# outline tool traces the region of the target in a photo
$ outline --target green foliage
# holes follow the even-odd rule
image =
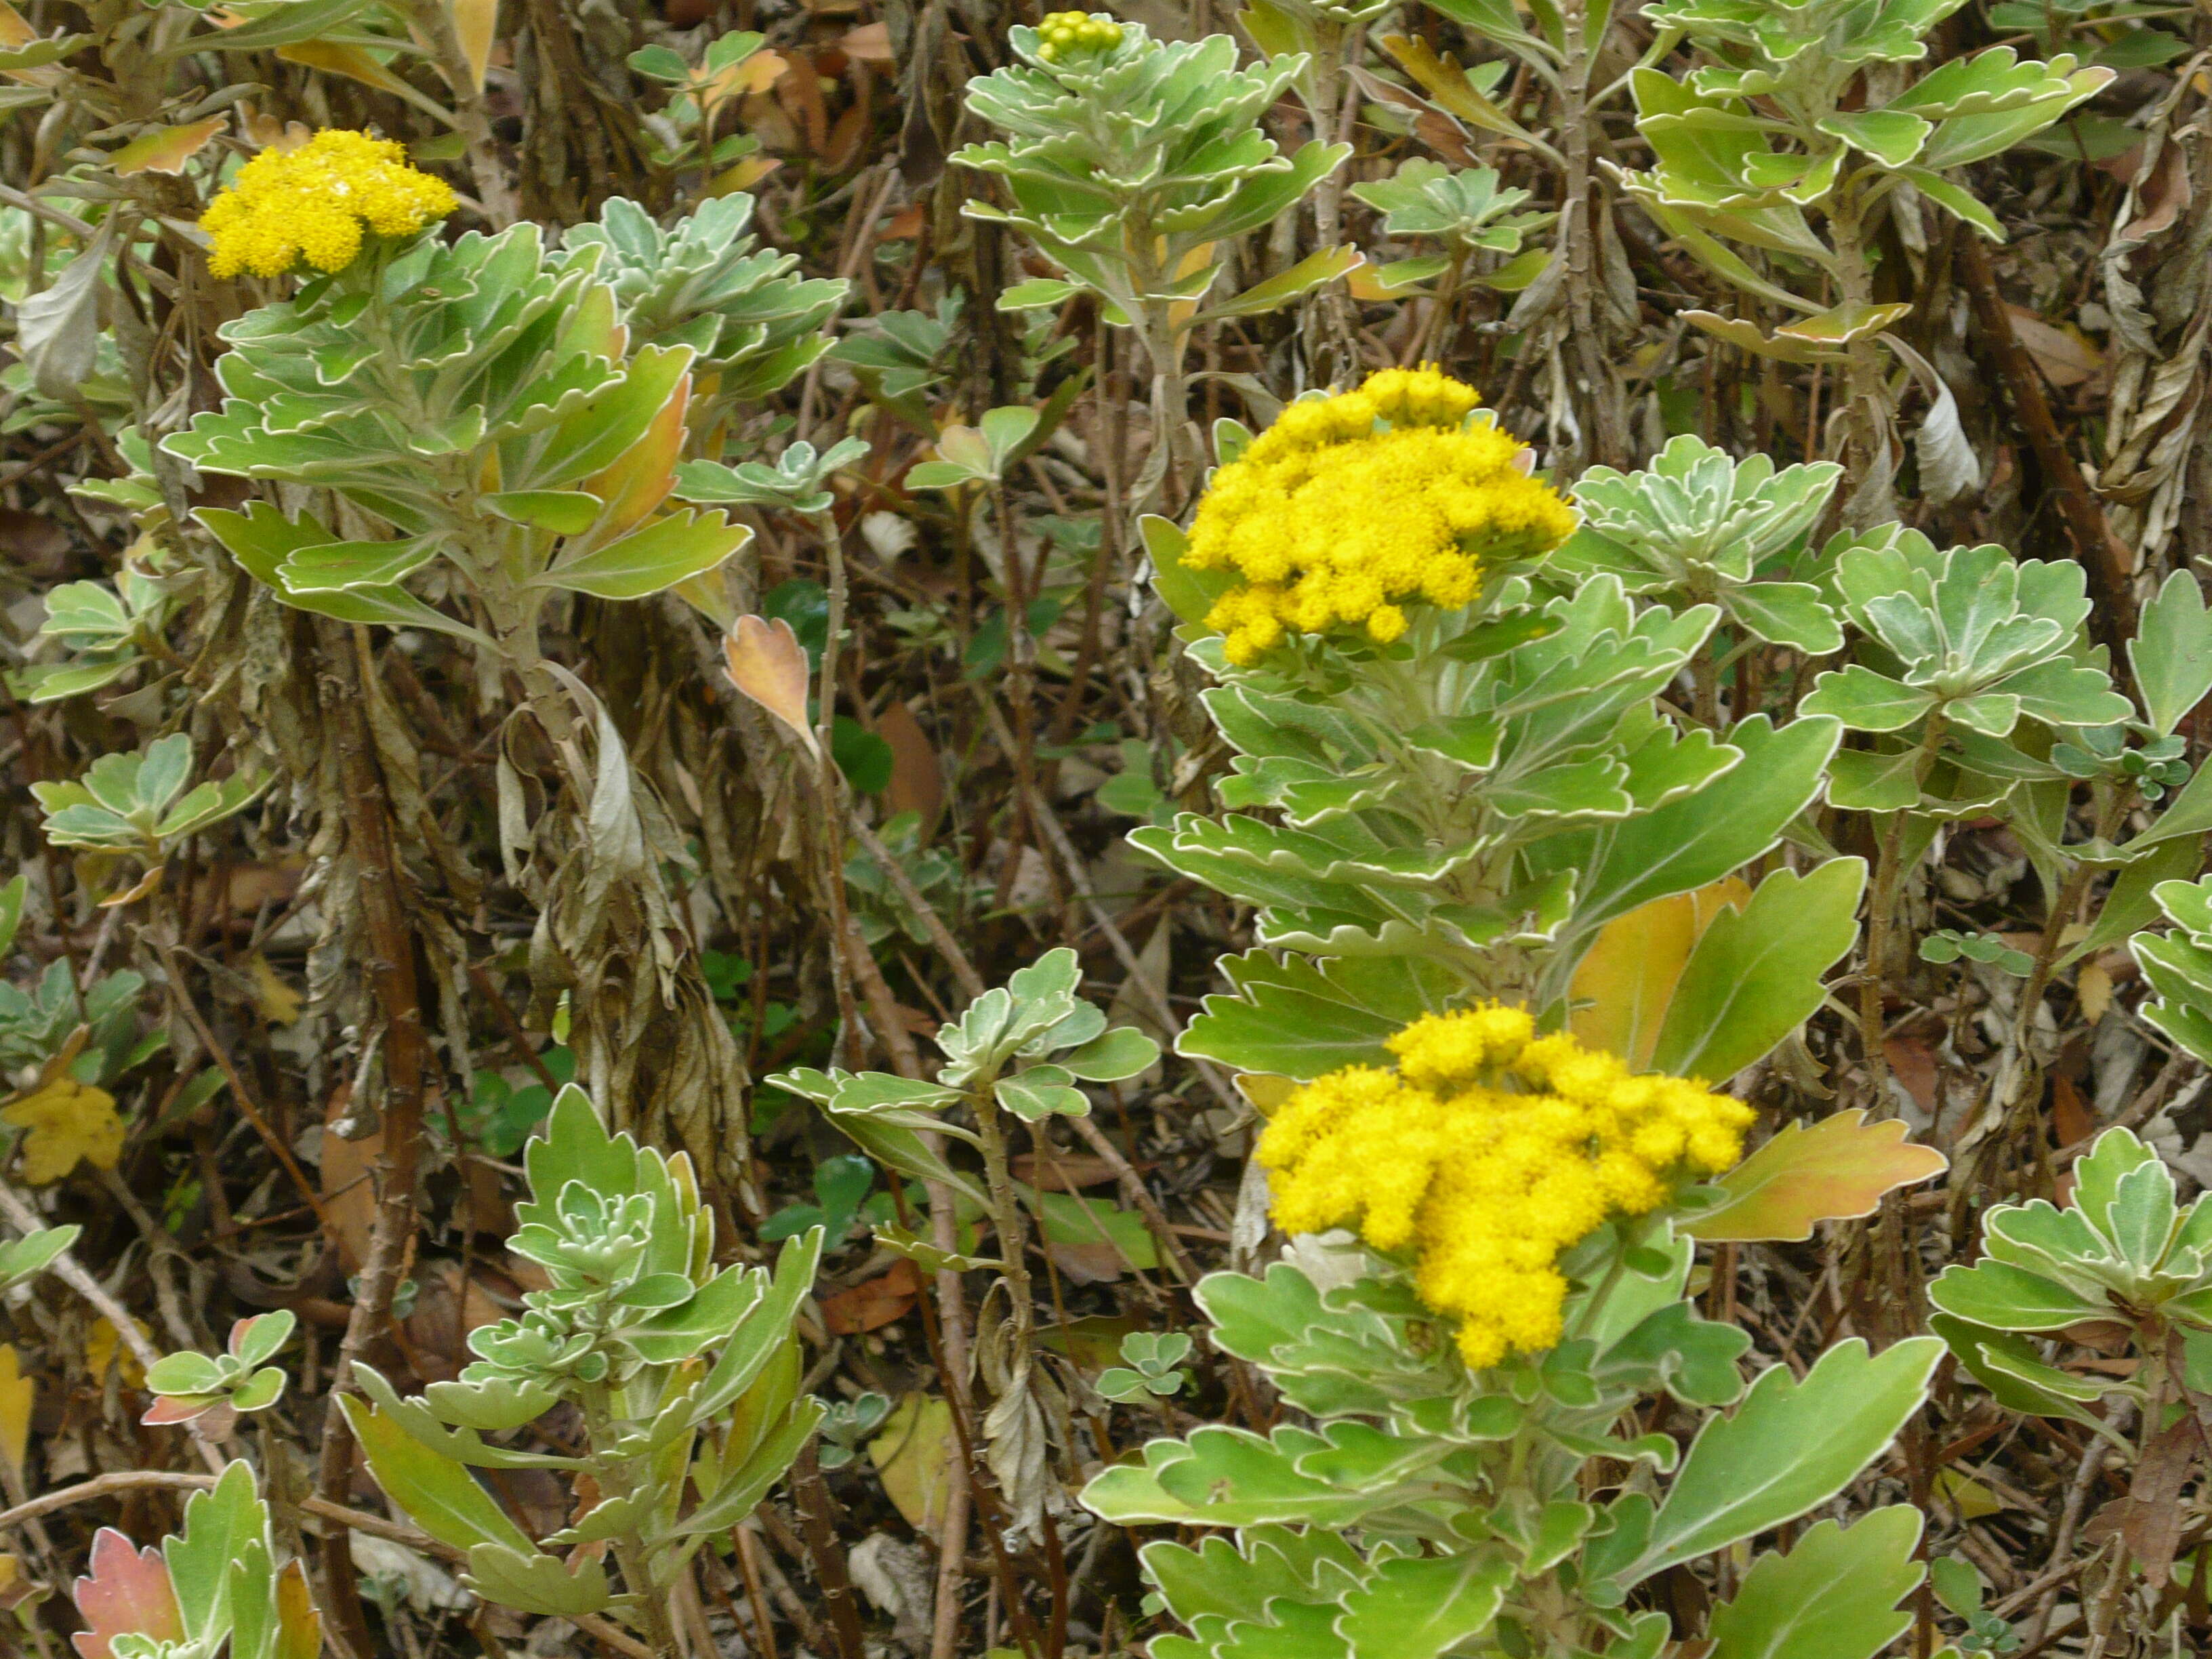
[[[106,753],[77,781],[34,783],[32,789],[45,813],[45,834],[53,844],[132,854],[152,866],[161,864],[178,843],[244,809],[268,786],[267,775],[240,770],[220,781],[204,781],[186,791],[193,769],[192,743],[187,735],[179,732],[160,738],[136,754]]]
[[[1470,994],[1553,1005],[1597,929],[1638,905],[1709,884],[1765,852],[1814,796],[1840,732],[1832,720],[1746,720],[1723,738],[1675,722],[1656,702],[1719,620],[1716,605],[1637,606],[1615,573],[1598,572],[1568,595],[1539,600],[1522,577],[1503,579],[1464,612],[1423,611],[1401,645],[1229,670],[1209,640],[1194,647],[1219,681],[1202,699],[1232,758],[1216,789],[1228,817],[1187,814],[1132,834],[1132,844],[1182,875],[1255,908],[1258,943],[1316,960],[1247,958],[1225,965],[1238,997],[1211,999],[1179,1046],[1243,1068],[1301,1077],[1378,1055],[1381,1039],[1419,1014]],[[1776,1042],[1811,1006],[1802,994],[1850,944],[1847,917],[1842,932],[1814,932],[1832,951],[1782,991],[1795,1012],[1770,1029],[1739,1005],[1731,1018]],[[1747,963],[1793,921],[1768,907],[1748,920]],[[1726,980],[1717,945],[1705,970]]]
[[[1188,1373],[1176,1367],[1191,1354],[1193,1338],[1182,1332],[1157,1333],[1139,1331],[1124,1336],[1119,1350],[1123,1364],[1103,1370],[1096,1385],[1099,1393],[1107,1399],[1129,1404],[1147,1403],[1154,1397],[1166,1397],[1179,1392],[1188,1380]]]
[[[1903,307],[1869,303],[1865,289],[1867,216],[1901,183],[1995,240],[2003,234],[1993,213],[1945,172],[1997,154],[2050,125],[2107,83],[2111,70],[2081,68],[2071,56],[2025,64],[2003,46],[1948,61],[1912,79],[1892,69],[1872,92],[1871,69],[1923,63],[1926,36],[1960,0],[1891,0],[1872,5],[1825,0],[1768,5],[1747,0],[1659,0],[1646,13],[1670,39],[1687,38],[1709,60],[1683,80],[1644,67],[1632,76],[1639,130],[1656,157],[1650,171],[1616,173],[1625,189],[1717,276],[1803,316],[1769,337],[1702,311],[1690,319],[1749,349],[1800,362],[1835,356],[1850,341],[1872,337],[1903,315]],[[1844,289],[1844,303],[1825,307],[1765,277],[1718,239],[1824,270]],[[1808,215],[1826,219],[1832,239],[1824,241]]]
[[[169,1354],[146,1370],[146,1385],[158,1398],[143,1420],[149,1424],[201,1423],[210,1438],[222,1439],[239,1415],[267,1409],[281,1398],[288,1379],[282,1368],[264,1364],[279,1352],[295,1327],[295,1316],[287,1310],[235,1321],[224,1352],[211,1358],[191,1350]]]
[[[1078,1082],[1110,1082],[1136,1076],[1158,1060],[1158,1044],[1130,1027],[1108,1029],[1106,1016],[1076,995],[1081,974],[1075,951],[1062,947],[975,1000],[958,1019],[940,1026],[934,1039],[945,1057],[933,1083],[880,1073],[798,1069],[773,1075],[769,1083],[813,1101],[874,1161],[923,1181],[941,1181],[981,1196],[922,1139],[924,1132],[939,1133],[980,1146],[982,1137],[941,1115],[963,1101],[1033,1122],[1049,1115],[1085,1115],[1091,1105]]]
[[[532,224],[445,243],[430,237],[379,254],[228,325],[218,373],[230,398],[164,447],[203,471],[327,488],[382,535],[343,535],[311,513],[290,518],[264,504],[198,515],[247,571],[287,603],[349,621],[428,629],[482,642],[487,635],[418,598],[407,581],[441,561],[477,599],[493,641],[526,663],[534,661],[538,615],[561,592],[638,599],[702,576],[747,543],[752,532],[719,513],[662,512],[690,418],[716,430],[732,400],[774,391],[820,355],[815,331],[842,289],[790,277],[788,257],[753,252],[744,209],[718,202],[670,234],[619,198],[599,223],[569,232],[568,253],[551,254]]]
[[[135,556],[128,560],[112,584],[84,581],[63,584],[46,595],[46,613],[39,636],[58,641],[69,654],[66,661],[30,665],[10,677],[15,690],[32,703],[45,703],[82,695],[113,684],[146,659],[149,651],[163,652],[162,632],[178,607],[179,594],[192,580],[188,574],[168,571],[157,550],[141,562]]]
[[[472,1332],[476,1363],[416,1398],[404,1399],[373,1368],[357,1368],[363,1395],[344,1396],[344,1408],[379,1484],[427,1532],[468,1556],[468,1582],[483,1595],[527,1612],[574,1615],[606,1611],[651,1637],[665,1632],[665,1598],[701,1544],[746,1516],[796,1458],[822,1415],[821,1402],[799,1395],[799,1353],[793,1324],[823,1245],[818,1231],[786,1245],[775,1270],[714,1266],[714,1218],[702,1206],[689,1163],[607,1133],[583,1091],[569,1086],[556,1097],[544,1133],[526,1150],[532,1192],[509,1247],[545,1272],[550,1286],[525,1293],[523,1313]],[[623,1578],[620,1589],[592,1555],[564,1563],[520,1533],[470,1475],[470,1467],[552,1468],[590,1476],[599,1498],[574,1525],[541,1541],[554,1551],[604,1540]],[[583,1427],[578,1455],[525,1451],[483,1437],[524,1425],[558,1403],[575,1408]]]
[[[1993,1207],[1985,1215],[1984,1257],[1972,1265],[1952,1264],[1929,1287],[1930,1300],[1940,1311],[1936,1327],[1975,1377],[2013,1409],[2082,1420],[2082,1404],[2115,1393],[2155,1400],[2170,1332],[2198,1341],[2212,1327],[2212,1199],[2179,1206],[2173,1176],[2154,1152],[2124,1127],[2106,1130],[2076,1166],[2073,1200],[2063,1210],[2043,1200]],[[2042,1357],[2027,1339],[2094,1321],[2116,1322],[2130,1329],[2147,1358],[2144,1370],[2133,1379],[2062,1370]]]
[[[1358,262],[1349,249],[1324,249],[1280,277],[1209,307],[1204,303],[1224,265],[1211,246],[1276,220],[1342,162],[1348,147],[1313,142],[1285,157],[1259,121],[1304,67],[1300,58],[1278,58],[1258,69],[1238,69],[1235,43],[1224,34],[1168,44],[1152,40],[1140,24],[1121,23],[1119,44],[1107,50],[1048,59],[1036,31],[1018,25],[1008,35],[1018,62],[968,83],[967,107],[1007,137],[962,149],[953,161],[1004,179],[1012,207],[970,198],[965,214],[1015,226],[1067,275],[1068,280],[1022,283],[1000,298],[1007,309],[1056,304],[1079,289],[1097,295],[1109,320],[1137,329],[1157,372],[1165,372],[1191,327],[1210,318],[1275,308]]]
[[[1574,498],[1584,518],[1582,530],[1545,562],[1545,579],[1569,586],[1597,574],[1613,574],[1633,594],[1663,594],[1674,607],[1715,604],[1732,627],[1753,638],[1820,656],[1839,649],[1844,639],[1835,612],[1815,585],[1771,578],[1771,568],[1790,561],[1825,511],[1843,470],[1831,462],[1798,465],[1779,470],[1762,453],[1737,461],[1692,435],[1672,439],[1647,471],[1625,475],[1607,467],[1590,468],[1577,483]]]
[[[58,1227],[41,1229],[0,1244],[0,1294],[15,1288],[45,1271],[52,1262],[72,1246],[82,1232],[82,1228],[74,1223]]]
[[[1682,1297],[1691,1255],[1659,1223],[1601,1230],[1575,1254],[1566,1341],[1547,1353],[1469,1373],[1403,1282],[1370,1257],[1352,1283],[1323,1291],[1299,1267],[1279,1263],[1262,1279],[1215,1273],[1198,1288],[1221,1347],[1260,1368],[1314,1423],[1261,1435],[1218,1425],[1146,1444],[1141,1462],[1109,1468],[1085,1487],[1084,1503],[1107,1521],[1235,1529],[1195,1546],[1153,1541],[1140,1552],[1147,1578],[1189,1636],[1155,1638],[1155,1652],[1185,1659],[1292,1651],[1331,1659],[1475,1650],[1641,1651],[1666,1621],[1626,1610],[1628,1591],[1650,1575],[1770,1528],[1824,1504],[1878,1455],[1922,1400],[1941,1345],[1917,1338],[1874,1357],[1856,1341],[1831,1349],[1801,1382],[1778,1365],[1744,1391],[1736,1364],[1749,1340],[1735,1328],[1704,1321]],[[1917,1583],[1917,1516],[1907,1510],[1864,1522],[1840,1541],[1817,1528],[1790,1555],[1759,1557],[1711,1632],[1733,1655],[1780,1651],[1771,1642],[1818,1622],[1835,1627],[1837,1659],[1869,1659],[1900,1627],[1890,1609]],[[1706,1420],[1680,1468],[1672,1437],[1633,1434],[1636,1402],[1663,1390]],[[1644,1468],[1635,1486],[1602,1505],[1589,1502],[1585,1464],[1595,1458]]]
[[[1857,662],[1821,674],[1800,710],[1834,716],[1852,730],[1880,734],[1876,746],[1838,756],[1828,793],[1832,805],[1871,811],[1917,810],[1959,817],[2002,799],[2015,781],[2048,772],[2006,739],[2024,717],[2056,727],[2097,726],[2128,719],[2133,711],[2079,641],[2089,609],[2081,567],[2072,562],[2018,561],[1995,545],[1938,550],[1918,533],[1891,528],[1841,547],[1833,558],[1832,578],[1842,610],[1867,641]]]
[[[760,398],[782,387],[824,355],[830,343],[823,328],[844,300],[844,283],[795,276],[798,256],[762,248],[751,230],[755,198],[742,192],[709,198],[672,228],[663,228],[639,204],[619,197],[609,200],[597,221],[568,229],[562,245],[611,288],[631,333],[631,348],[686,346],[695,351],[698,375],[714,379],[712,392],[702,390],[691,414],[695,431],[704,433],[736,403]]]
[[[1403,161],[1393,178],[1352,186],[1348,194],[1383,213],[1384,233],[1395,238],[1426,237],[1443,241],[1448,251],[1444,256],[1395,262],[1376,273],[1384,286],[1397,289],[1460,266],[1478,251],[1510,258],[1521,253],[1525,240],[1556,221],[1556,214],[1518,210],[1531,197],[1527,190],[1501,186],[1498,173],[1486,166],[1456,170],[1418,156]]]
[[[185,1503],[182,1530],[140,1553],[122,1533],[103,1527],[94,1539],[88,1576],[76,1580],[74,1597],[89,1627],[78,1646],[100,1642],[114,1659],[313,1659],[323,1650],[320,1623],[300,1562],[279,1565],[268,1507],[258,1494],[252,1468],[240,1460],[228,1465],[212,1490],[194,1492]]]
[[[2128,945],[2155,995],[2142,1006],[2142,1018],[2199,1060],[2212,1065],[2212,877],[2193,882],[2162,882],[2151,890],[2158,908],[2177,929],[2166,934],[2137,933]]]

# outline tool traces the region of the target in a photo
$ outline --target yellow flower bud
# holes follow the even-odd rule
[[[1686,1079],[1632,1075],[1620,1060],[1562,1035],[1537,1037],[1526,1011],[1491,1004],[1419,1020],[1388,1041],[1399,1067],[1349,1066],[1302,1085],[1275,1112],[1258,1142],[1257,1157],[1269,1170],[1275,1220],[1290,1233],[1353,1228],[1375,1249],[1407,1255],[1419,1295],[1437,1313],[1457,1321],[1460,1353],[1478,1370],[1556,1345],[1570,1285],[1557,1266],[1565,1251],[1613,1217],[1644,1214],[1665,1203],[1682,1180],[1720,1172],[1736,1161],[1752,1109]]]
[[[305,265],[327,273],[343,270],[359,256],[367,234],[404,237],[453,211],[459,201],[446,182],[409,166],[400,144],[349,130],[324,130],[295,150],[264,149],[240,168],[234,183],[212,201],[198,222],[210,240],[210,269],[217,277],[250,274],[270,278]]]
[[[1477,598],[1485,566],[1550,551],[1574,531],[1575,514],[1556,491],[1519,470],[1520,443],[1498,428],[1467,422],[1480,400],[1472,388],[1427,368],[1380,372],[1352,392],[1294,404],[1238,459],[1217,472],[1194,521],[1184,562],[1196,569],[1231,569],[1243,578],[1208,614],[1231,663],[1249,664],[1287,632],[1315,634],[1358,628],[1379,644],[1404,635],[1408,603],[1456,610]],[[1255,612],[1252,596],[1263,591],[1273,596],[1267,612]],[[1262,614],[1273,617],[1272,631],[1257,628]]]

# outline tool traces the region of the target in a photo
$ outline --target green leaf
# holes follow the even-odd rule
[[[482,497],[482,505],[495,514],[517,524],[566,536],[579,535],[588,530],[604,511],[605,504],[597,496],[584,491],[556,490],[526,490],[491,494]]]
[[[421,1528],[453,1548],[469,1552],[484,1545],[500,1545],[524,1558],[537,1553],[535,1547],[463,1466],[440,1455],[406,1432],[380,1408],[354,1395],[340,1395],[340,1405],[379,1486]]]
[[[648,596],[714,568],[750,542],[753,533],[750,526],[730,523],[723,513],[686,509],[659,520],[598,550],[563,560],[534,580],[532,585],[562,588],[614,600]]]
[[[781,1479],[820,1423],[827,1409],[823,1401],[810,1395],[795,1402],[785,1421],[755,1449],[738,1471],[687,1517],[678,1529],[684,1534],[722,1531],[749,1516],[778,1480]]]
[[[1972,1265],[1951,1263],[1929,1287],[1929,1300],[1942,1311],[1973,1324],[2015,1332],[2053,1331],[2094,1319],[2112,1317],[2112,1306],[2089,1299],[2053,1279],[2009,1262],[1984,1259]]]
[[[228,1623],[228,1566],[249,1542],[258,1542],[266,1536],[268,1514],[258,1494],[252,1468],[241,1459],[226,1466],[214,1489],[193,1494],[185,1504],[182,1530],[164,1540],[163,1552],[186,1632],[203,1638]]]
[[[1709,924],[1692,951],[1668,1006],[1650,1062],[1655,1069],[1677,1076],[1724,1079],[1764,1056],[1818,1007],[1825,994],[1821,975],[1848,952],[1857,936],[1856,912],[1867,872],[1863,859],[1829,860],[1802,878],[1785,868],[1768,875],[1743,909],[1724,908]]]
[[[1176,1042],[1177,1054],[1214,1060],[1242,1070],[1307,1080],[1349,1065],[1389,1065],[1386,1040],[1423,1013],[1444,1012],[1460,992],[1456,975],[1437,965],[1410,957],[1323,960],[1256,951],[1223,959],[1218,965],[1235,988],[1235,995],[1210,995]]]
[[[1219,596],[1235,585],[1239,577],[1234,570],[1193,570],[1182,562],[1188,538],[1171,520],[1151,514],[1140,518],[1139,528],[1153,568],[1151,585],[1180,622],[1200,625]]]
[[[1084,290],[1077,284],[1055,279],[1036,279],[1018,283],[1002,291],[997,300],[997,309],[1010,312],[1058,307]]]
[[[1015,1075],[999,1079],[994,1088],[998,1104],[1028,1122],[1035,1123],[1049,1115],[1085,1116],[1090,1112],[1090,1100],[1081,1091],[1072,1086],[1073,1074],[1059,1066],[1033,1066]]]
[[[1763,1372],[1733,1415],[1707,1421],[1669,1486],[1641,1553],[1618,1578],[1623,1587],[1800,1516],[1840,1492],[1884,1449],[1925,1398],[1928,1381],[1944,1348],[1936,1338],[1916,1336],[1872,1356],[1863,1340],[1852,1338],[1827,1349],[1800,1382],[1783,1364]]]
[[[1080,1047],[1063,1054],[1057,1063],[1077,1078],[1097,1082],[1121,1081],[1138,1075],[1158,1060],[1159,1045],[1142,1032],[1127,1026],[1109,1030]]]
[[[1343,1639],[1346,1659],[1434,1659],[1489,1629],[1513,1576],[1507,1564],[1494,1558],[1469,1555],[1403,1558],[1385,1561],[1365,1583],[1344,1595],[1335,1632]]]
[[[1921,804],[1921,779],[1927,758],[1916,745],[1893,751],[1844,750],[1832,757],[1827,787],[1829,805],[1842,810],[1887,812],[1911,810]]]
[[[0,958],[4,958],[11,948],[20,925],[27,890],[27,877],[20,872],[0,888]]]
[[[604,1568],[594,1556],[579,1553],[574,1570],[532,1547],[520,1549],[495,1543],[483,1543],[470,1548],[463,1583],[486,1599],[529,1613],[573,1617],[594,1613],[608,1606],[614,1595]]]
[[[1800,704],[1801,714],[1833,716],[1852,730],[1886,732],[1906,727],[1937,705],[1937,695],[1923,688],[1906,685],[1856,663],[1842,670],[1824,672],[1816,679],[1814,690]]]
[[[242,513],[215,508],[197,509],[194,517],[229,550],[248,574],[292,606],[343,621],[402,628],[422,628],[461,638],[494,650],[493,641],[477,630],[450,618],[398,586],[295,594],[285,590],[278,570],[288,556],[304,548],[332,543],[331,532],[311,517],[295,522],[270,503],[253,502]]]
[[[1787,1553],[1764,1553],[1753,1563],[1733,1600],[1713,1609],[1708,1628],[1713,1644],[1708,1659],[1872,1659],[1911,1626],[1913,1615],[1897,1606],[1919,1585],[1925,1571],[1912,1557],[1922,1530],[1922,1516],[1911,1505],[1898,1504],[1875,1510],[1846,1529],[1832,1520],[1821,1521],[1802,1534]]]
[[[2002,243],[2007,240],[2004,227],[1993,212],[1967,189],[1937,173],[1923,167],[1910,166],[1899,169],[1899,176],[1913,185],[1922,196],[1971,226],[1992,242]],[[2129,129],[2131,138],[2136,137],[2132,129]]]
[[[1931,123],[1910,112],[1883,110],[1874,110],[1836,114],[1816,123],[1819,131],[1844,140],[1893,170],[1911,162],[1919,155],[1933,129]]]
[[[2198,580],[2189,570],[2172,572],[2153,600],[2142,609],[2138,634],[2129,644],[2130,658],[2151,726],[2161,736],[2168,735],[2212,690],[2212,617],[2209,617]]]
[[[1194,323],[1261,313],[1277,309],[1316,288],[1349,273],[1366,262],[1356,246],[1341,246],[1318,250],[1288,269],[1199,313]]]
[[[1814,797],[1843,729],[1832,718],[1802,718],[1778,729],[1760,714],[1734,727],[1727,741],[1743,751],[1743,762],[1697,792],[1604,833],[1594,874],[1578,900],[1571,927],[1579,935],[1650,901],[1705,886],[1767,851],[1785,827]]]
[[[410,540],[340,542],[298,549],[286,557],[276,571],[278,583],[289,595],[335,592],[359,588],[380,589],[392,586],[434,557],[437,549],[434,538],[422,538]]]

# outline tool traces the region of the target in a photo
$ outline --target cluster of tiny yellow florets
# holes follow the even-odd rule
[[[1046,15],[1037,30],[1041,43],[1037,54],[1046,63],[1057,63],[1077,53],[1108,52],[1119,46],[1125,36],[1121,26],[1106,16],[1076,11],[1064,11]]]
[[[455,210],[458,198],[446,182],[409,166],[400,144],[350,130],[322,130],[296,149],[266,149],[240,168],[233,185],[216,197],[199,220],[210,241],[210,268],[216,276],[277,276],[304,264],[325,272],[341,271],[359,256],[366,231],[392,237],[409,234]]]
[[[1666,1203],[1680,1181],[1732,1166],[1753,1115],[1749,1107],[1683,1079],[1631,1073],[1620,1060],[1563,1034],[1538,1036],[1525,1010],[1492,1005],[1420,1019],[1389,1041],[1397,1070],[1356,1065],[1326,1075],[1294,1091],[1265,1128],[1256,1153],[1273,1175],[1273,1211],[1279,1225],[1292,1234],[1352,1227],[1376,1250],[1411,1255],[1417,1291],[1430,1308],[1460,1319],[1459,1349],[1472,1367],[1494,1366],[1511,1352],[1537,1352],[1559,1342],[1568,1283],[1557,1265],[1562,1253],[1612,1217],[1643,1215]]]
[[[1574,531],[1574,514],[1557,492],[1524,472],[1522,446],[1496,427],[1468,420],[1480,401],[1474,389],[1427,368],[1382,371],[1353,392],[1290,404],[1271,428],[1212,480],[1193,525],[1183,562],[1193,568],[1232,570],[1244,579],[1213,605],[1206,623],[1225,635],[1226,657],[1239,665],[1254,661],[1290,632],[1320,633],[1336,626],[1363,626],[1370,640],[1387,644],[1405,633],[1409,601],[1455,609],[1475,599],[1485,564],[1551,550]]]

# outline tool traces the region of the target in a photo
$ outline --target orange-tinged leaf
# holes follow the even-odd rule
[[[0,49],[16,50],[40,38],[38,33],[12,4],[4,0],[0,0]]]
[[[31,1185],[50,1184],[71,1173],[81,1158],[104,1170],[116,1168],[123,1148],[125,1131],[112,1095],[61,1074],[0,1111],[0,1121],[27,1131],[21,1143],[19,1173]]]
[[[886,64],[895,61],[890,44],[887,22],[879,21],[860,26],[848,31],[840,40],[839,46],[848,57],[862,62]]]
[[[1895,1119],[1868,1123],[1863,1109],[1838,1113],[1810,1127],[1790,1123],[1717,1183],[1731,1197],[1725,1206],[1681,1226],[1680,1231],[1705,1242],[1793,1242],[1808,1239],[1816,1222],[1869,1216],[1887,1193],[1930,1178],[1948,1168],[1947,1158],[1934,1148],[1906,1142],[1907,1126]]]
[[[665,403],[632,447],[599,473],[583,482],[580,488],[607,504],[591,539],[595,544],[608,542],[634,528],[665,500],[674,484],[674,467],[683,448],[691,380],[688,373],[678,379]]]
[[[696,76],[691,88],[702,105],[716,103],[732,96],[756,94],[770,89],[789,67],[787,58],[774,52],[758,52],[714,74]]]
[[[806,723],[808,659],[788,622],[780,618],[771,621],[750,614],[738,617],[736,625],[724,638],[724,652],[727,670],[737,688],[794,734],[818,762],[820,757],[815,737]]]
[[[150,172],[174,175],[181,173],[186,162],[205,147],[227,125],[228,116],[220,114],[186,125],[158,127],[149,131],[112,154],[110,163],[119,176]]]
[[[18,1353],[11,1345],[0,1344],[0,1462],[4,1462],[19,1480],[23,1474],[35,1387],[33,1378],[21,1374]]]
[[[455,33],[472,76],[472,85],[465,90],[482,94],[495,35],[498,0],[448,0]]]
[[[72,1597],[89,1628],[71,1637],[80,1659],[112,1659],[110,1644],[115,1636],[129,1633],[170,1643],[181,1643],[186,1637],[167,1565],[157,1547],[137,1551],[128,1538],[114,1528],[102,1528],[96,1535],[90,1556],[90,1572],[75,1582]]]
[[[1570,1016],[1570,1030],[1583,1042],[1620,1054],[1635,1071],[1647,1070],[1671,999],[1695,945],[1716,915],[1724,907],[1741,908],[1752,896],[1747,884],[1732,876],[1695,891],[1656,900],[1619,917],[1602,928],[1573,976],[1570,995],[1579,1005]]]
[[[302,1565],[296,1560],[288,1563],[277,1577],[276,1589],[277,1638],[272,1659],[317,1659],[323,1647],[320,1616],[313,1603],[310,1589]]]
[[[281,59],[349,78],[403,98],[411,98],[414,89],[387,69],[367,51],[351,45],[324,40],[310,40],[276,46],[275,55]]]

